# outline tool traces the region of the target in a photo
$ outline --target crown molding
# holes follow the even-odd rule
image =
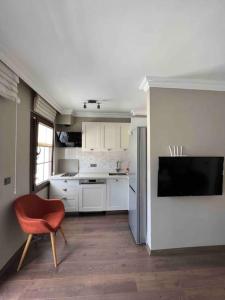
[[[148,91],[149,88],[153,87],[166,88],[187,89],[199,90],[218,91],[225,91],[225,81],[207,80],[178,78],[160,77],[154,77],[146,76],[142,81],[140,85],[139,84],[139,89],[144,91]]]
[[[134,117],[146,117],[147,115],[147,111],[145,110],[131,110],[131,115]]]
[[[84,111],[74,111],[73,114],[73,116],[78,117],[86,117],[103,118],[130,118],[131,116],[131,114],[130,113],[116,112],[106,112],[102,111],[98,112]]]
[[[0,60],[4,63],[20,78],[36,92],[43,98],[53,107],[59,112],[61,113],[64,109],[58,104],[56,100],[52,97],[42,88],[40,83],[32,77],[32,75],[27,72],[22,64],[18,62],[15,58],[10,57],[7,53],[11,53],[8,50],[1,45],[0,46]]]
[[[66,115],[73,115],[73,109],[62,109],[61,114]]]

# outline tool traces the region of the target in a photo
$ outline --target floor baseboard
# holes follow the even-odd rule
[[[101,215],[99,216],[108,215],[127,215],[128,213],[128,211],[124,210],[116,210],[114,211],[109,211],[93,212],[66,212],[65,215],[66,217],[81,216],[96,216]]]
[[[152,256],[156,256],[173,255],[179,255],[185,254],[183,255],[192,254],[214,253],[219,253],[224,252],[225,254],[225,245],[217,245],[213,246],[202,246],[194,247],[176,248],[166,249],[152,250],[148,247],[147,249],[149,254]]]
[[[118,214],[123,215],[128,215],[128,211],[124,210],[116,210],[114,211],[106,211],[106,215],[120,215]]]
[[[148,244],[145,244],[146,249],[149,255],[151,255],[151,250]]]
[[[22,251],[25,245],[25,241],[21,246],[8,261],[3,267],[0,271],[0,278],[2,277],[4,273],[14,265],[17,260],[18,262],[18,264],[22,253]]]

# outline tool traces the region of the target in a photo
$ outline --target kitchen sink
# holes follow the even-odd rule
[[[121,172],[115,172],[113,173],[113,172],[108,174],[111,176],[118,175],[127,175],[127,173]]]

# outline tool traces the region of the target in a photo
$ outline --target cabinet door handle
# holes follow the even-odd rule
[[[90,149],[92,151],[95,149],[92,149],[94,148]]]
[[[66,192],[68,190],[66,188],[62,190]]]
[[[66,197],[62,197],[61,200],[67,200],[67,198]]]
[[[108,151],[111,151],[111,148],[108,148]]]
[[[67,183],[67,180],[64,180],[65,183]]]

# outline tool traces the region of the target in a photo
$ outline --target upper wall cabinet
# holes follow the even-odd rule
[[[88,151],[97,151],[101,150],[102,146],[102,132],[101,123],[95,122],[83,122],[82,125],[82,149]]]
[[[119,151],[124,150],[124,151],[128,149],[129,137],[129,123],[110,123],[100,122],[102,123],[96,122],[82,122],[82,149],[86,151]]]
[[[106,150],[111,151],[120,150],[120,124],[116,123],[104,123],[102,124],[103,136],[103,149]]]
[[[124,151],[128,149],[129,143],[129,132],[130,124],[125,123],[121,123],[120,126],[120,148],[124,150]]]

